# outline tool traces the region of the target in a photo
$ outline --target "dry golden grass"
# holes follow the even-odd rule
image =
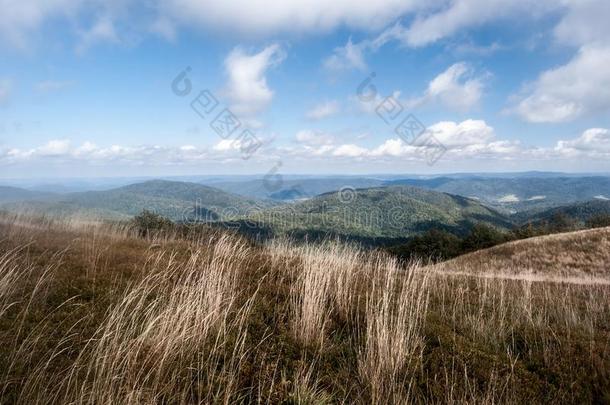
[[[128,291],[107,317],[95,335],[92,342],[75,363],[65,383],[57,393],[58,402],[115,403],[151,403],[161,399],[173,403],[185,403],[193,396],[204,402],[219,402],[228,403],[237,398],[235,374],[245,350],[246,322],[254,295],[245,303],[238,303],[237,270],[248,257],[248,250],[240,242],[224,237],[190,253],[185,262],[178,261],[175,253],[160,252],[152,254],[145,268],[145,277]],[[212,381],[223,380],[224,386],[214,390],[202,390],[197,384],[193,385],[194,378]],[[224,357],[229,336],[234,334],[236,339],[229,358]],[[43,398],[32,398],[31,402],[42,402]]]
[[[599,228],[568,233],[549,235],[511,242],[488,249],[462,256],[450,261],[439,264],[435,268],[442,271],[520,278],[528,278],[534,280],[566,279],[573,282],[610,282],[610,228]]]
[[[283,263],[278,263],[282,271],[290,271],[293,279],[292,292],[293,329],[298,339],[305,344],[323,348],[327,327],[333,314],[341,317],[346,320],[351,317],[358,286],[363,271],[371,271],[371,264],[366,262],[363,253],[355,249],[335,243],[327,243],[322,245],[294,247],[287,252],[287,258],[299,257],[299,264],[290,266],[289,262]]]
[[[416,263],[407,269],[405,275],[394,260],[387,260],[373,277],[371,290],[367,294],[365,310],[366,328],[364,332],[364,347],[360,349],[358,364],[360,376],[370,388],[372,403],[406,403],[411,399],[416,368],[421,365],[424,342],[422,334],[422,325],[426,315],[428,304],[427,273],[420,273]]]
[[[343,403],[374,404],[417,403],[599,403],[610,402],[610,285],[547,282],[480,276],[484,271],[494,275],[524,271],[556,272],[573,277],[603,273],[597,263],[606,253],[594,251],[607,245],[608,230],[563,235],[502,246],[452,261],[441,267],[403,266],[391,257],[332,242],[316,245],[295,245],[280,240],[261,247],[234,235],[210,230],[184,240],[176,234],[158,234],[142,240],[126,225],[32,218],[25,216],[0,217],[0,403],[148,404],[153,403],[271,403],[318,404]],[[591,267],[564,268],[566,262],[549,263],[554,255],[590,257]],[[514,263],[509,260],[510,251],[519,253]]]

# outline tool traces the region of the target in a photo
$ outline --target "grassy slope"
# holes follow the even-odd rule
[[[426,281],[411,282],[391,261],[347,248],[325,247],[255,246],[239,241],[227,243],[222,234],[209,233],[189,242],[171,238],[136,239],[123,229],[88,228],[10,219],[0,223],[0,258],[15,249],[16,274],[1,265],[0,287],[0,388],[4,402],[38,403],[80,401],[116,403],[184,402],[341,403],[453,403],[602,403],[610,401],[610,287],[536,283],[432,274]],[[566,235],[556,247],[554,238],[525,241],[532,257],[547,249],[584,258],[605,239],[598,232]],[[211,324],[221,326],[210,341],[199,339]],[[430,295],[427,307],[417,298],[420,290]],[[209,294],[218,288],[234,292],[227,296]],[[554,261],[549,254],[537,259],[540,264]],[[12,282],[6,275],[19,274]],[[414,267],[416,277],[425,275]]]
[[[594,278],[610,282],[610,228],[601,228],[543,236],[511,242],[462,256],[436,266],[440,269],[451,272],[465,272],[474,274],[495,275],[515,275],[520,276],[539,275],[550,279],[570,277],[583,278]]]
[[[338,235],[346,235],[365,238],[383,237],[388,238],[403,238],[436,226],[459,232],[478,222],[483,222],[502,228],[510,226],[509,222],[505,217],[473,200],[457,196],[406,186],[394,186],[377,188],[358,189],[355,194],[348,195],[335,192],[323,194],[313,199],[286,206],[282,206],[265,212],[256,218],[265,223],[269,223],[282,232],[314,231]]]

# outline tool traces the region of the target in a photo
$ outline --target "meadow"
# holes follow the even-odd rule
[[[610,403],[610,290],[609,253],[610,228],[529,239],[478,252],[435,265],[419,262],[403,262],[386,253],[332,241],[308,245],[279,239],[261,244],[224,230],[203,228],[189,236],[166,231],[143,235],[127,223],[110,223],[4,214],[0,217],[0,403],[148,404],[152,403],[385,404],[408,403]]]

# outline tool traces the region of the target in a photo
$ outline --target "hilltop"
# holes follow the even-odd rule
[[[4,186],[0,186],[0,204],[12,203],[20,201],[31,200],[42,200],[52,198],[56,194],[48,192],[32,191],[16,187]]]
[[[437,177],[429,179],[397,179],[387,184],[404,184],[465,196],[476,198],[481,202],[493,207],[510,212],[518,212],[530,210],[542,210],[561,205],[591,200],[597,197],[610,198],[610,176],[546,176],[536,175],[537,177],[530,176],[509,178],[468,176],[462,177]]]
[[[514,220],[519,223],[539,223],[548,222],[560,216],[572,221],[576,221],[576,225],[581,225],[586,223],[597,216],[601,216],[610,215],[610,200],[596,199],[594,200],[570,204],[563,206],[532,212],[527,211],[513,216]]]
[[[90,191],[54,196],[37,202],[24,201],[8,206],[9,209],[22,209],[40,213],[66,215],[77,213],[85,216],[98,217],[108,219],[128,219],[146,209],[160,214],[172,220],[179,221],[194,219],[206,220],[245,215],[251,211],[271,206],[270,202],[256,200],[225,192],[221,190],[195,183],[159,180],[152,180],[144,182],[103,191]],[[206,210],[206,218],[200,218],[200,210]]]
[[[545,280],[578,280],[582,282],[601,282],[610,284],[610,227],[605,228],[593,229],[548,235],[510,242],[461,256],[455,259],[433,266],[437,269],[451,273],[460,273],[491,277],[500,277]]]
[[[265,211],[252,218],[271,225],[279,234],[318,236],[343,236],[348,238],[364,240],[368,238],[405,238],[434,227],[448,230],[457,233],[463,233],[476,223],[485,223],[500,229],[507,229],[512,225],[506,217],[474,200],[454,195],[409,186],[391,186],[388,187],[369,188],[326,193],[308,200],[289,205],[284,205]]]
[[[355,177],[341,176],[339,177],[303,178],[297,179],[284,179],[280,182],[276,184],[272,179],[267,180],[263,179],[251,179],[247,181],[234,181],[214,182],[210,184],[225,191],[253,198],[277,200],[279,201],[307,199],[322,194],[339,190],[346,187],[358,189],[359,188],[365,188],[376,187],[384,185],[385,181],[380,179],[367,177]]]

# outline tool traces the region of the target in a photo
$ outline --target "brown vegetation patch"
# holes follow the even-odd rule
[[[405,267],[390,257],[335,243],[295,246],[279,240],[262,246],[231,234],[201,228],[191,235],[149,234],[143,239],[125,225],[75,222],[69,223],[19,217],[2,217],[0,221],[0,394],[2,403],[271,403],[302,404],[359,403],[602,403],[610,401],[610,286],[565,284],[455,275],[451,277],[413,263]],[[451,261],[469,272],[516,271],[527,262],[529,271],[601,275],[609,229],[519,242]],[[517,259],[507,271],[504,267],[514,255]],[[565,259],[583,256],[586,262]]]

